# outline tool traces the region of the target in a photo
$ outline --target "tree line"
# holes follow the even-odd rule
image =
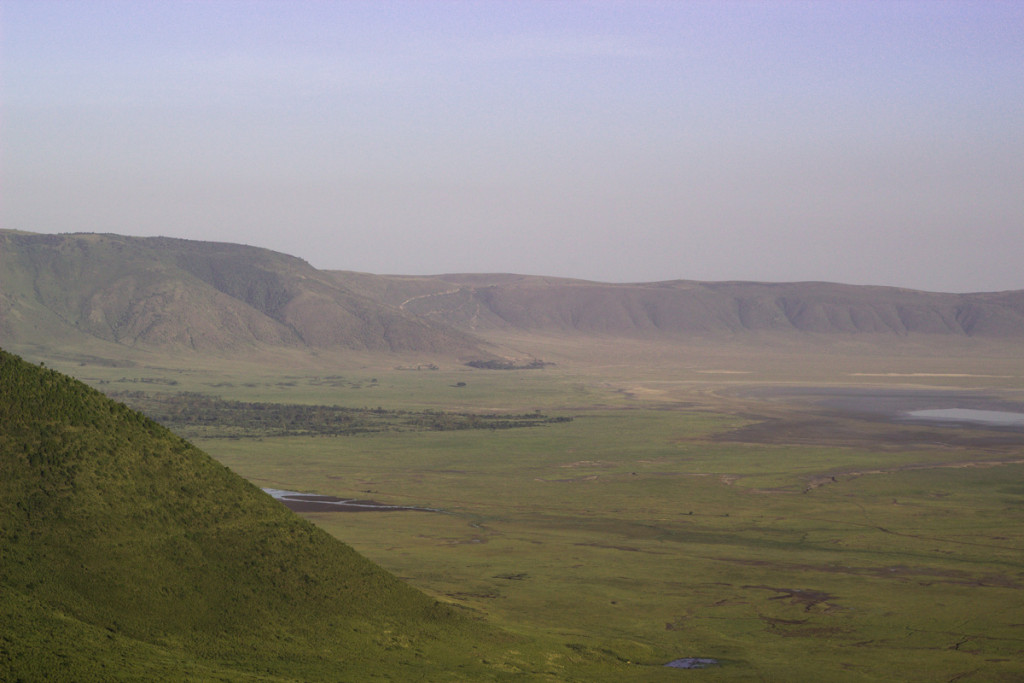
[[[364,407],[358,408],[336,406],[232,401],[194,392],[158,393],[132,391],[111,394],[112,398],[121,401],[181,435],[192,437],[231,438],[270,436],[339,436],[395,431],[437,431],[475,429],[504,429],[541,426],[547,424],[569,422],[573,418],[564,416],[548,416],[538,412],[521,414],[485,414],[428,410],[403,410]]]

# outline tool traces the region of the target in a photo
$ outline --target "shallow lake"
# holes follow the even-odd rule
[[[956,408],[947,408],[945,409],[932,409],[909,411],[904,416],[909,419],[932,422],[953,423],[969,423],[1008,427],[1024,427],[1024,413],[1002,411]]]
[[[1024,430],[1024,413],[1021,400],[1024,396],[1021,392],[999,394],[972,390],[859,387],[773,387],[737,388],[733,393],[774,401],[783,400],[806,401],[821,408],[861,419],[924,423],[935,425],[974,425],[1015,432]]]

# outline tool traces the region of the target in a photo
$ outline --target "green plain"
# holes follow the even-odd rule
[[[305,517],[411,585],[476,617],[570,656],[580,680],[659,680],[1012,681],[1024,679],[1024,454],[1021,442],[974,446],[935,441],[934,430],[847,420],[833,439],[754,441],[727,436],[745,426],[807,412],[786,398],[759,402],[735,398],[736,387],[784,385],[785,368],[757,364],[752,356],[731,365],[681,362],[663,368],[580,365],[541,370],[397,369],[412,362],[255,370],[249,364],[151,369],[68,364],[68,371],[105,390],[197,391],[234,400],[389,408],[509,412],[540,411],[574,421],[520,429],[387,433],[356,436],[197,440],[198,446],[258,486],[278,488],[438,510],[352,513],[304,513]],[[948,359],[817,359],[797,380],[810,385],[990,390],[1018,398],[1020,380],[1014,359],[996,359],[998,379],[970,379],[986,363],[971,358],[955,368]],[[698,671],[667,670],[663,664],[680,657],[715,657],[720,665]]]

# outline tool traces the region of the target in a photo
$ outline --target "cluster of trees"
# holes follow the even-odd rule
[[[546,362],[539,359],[535,359],[525,364],[517,364],[513,361],[509,360],[503,360],[493,359],[491,360],[474,360],[466,363],[467,366],[479,369],[506,370],[535,369],[541,369],[549,365],[555,365],[551,362]]]
[[[134,391],[116,394],[112,396],[184,436],[222,437],[287,436],[313,435],[332,436],[391,431],[432,431],[474,429],[508,429],[571,421],[571,417],[552,417],[539,413],[497,415],[435,411],[392,410],[381,408],[357,408],[334,406],[231,401],[192,392],[170,393],[150,393]]]

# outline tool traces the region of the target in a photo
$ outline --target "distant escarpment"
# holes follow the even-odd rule
[[[434,291],[409,297],[405,309],[436,322],[483,334],[504,330],[633,337],[740,336],[750,333],[792,333],[878,335],[942,335],[1024,339],[1024,291],[963,294],[936,293],[887,287],[859,286],[819,282],[787,283],[724,282],[706,283],[687,281],[629,284],[611,284],[535,277],[438,275]],[[416,282],[417,291],[423,290],[423,282]]]
[[[0,230],[0,343],[70,343],[91,338],[138,348],[183,348],[204,351],[232,351],[252,346],[326,348],[377,351],[427,351],[480,356],[479,339],[356,293],[297,258],[250,246],[160,238],[140,238],[93,234],[43,235]]]
[[[851,335],[868,342],[909,336],[921,340],[976,338],[1006,341],[1024,340],[1024,291],[959,294],[818,282],[782,283],[680,281],[619,284],[508,274],[397,276],[318,270],[297,258],[255,247],[164,238],[143,238],[90,234],[43,235],[0,230],[0,343],[11,345],[71,346],[96,340],[133,348],[235,353],[255,348],[292,348],[435,353],[470,361],[502,362],[498,349],[507,336],[552,335],[564,338],[591,337],[672,340],[699,337],[738,341],[795,335],[808,340]]]

